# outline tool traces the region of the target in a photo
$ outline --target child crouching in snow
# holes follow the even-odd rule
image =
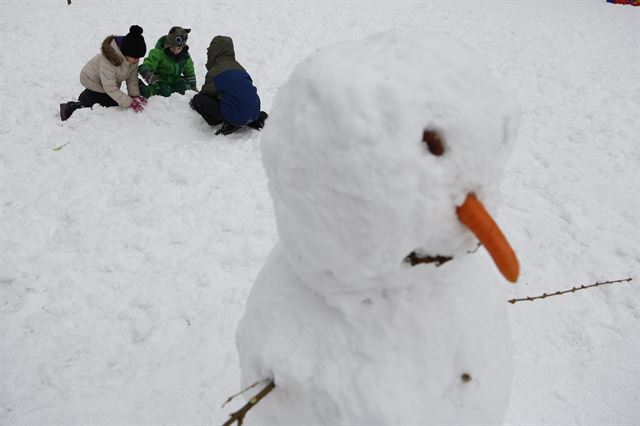
[[[259,130],[263,127],[267,115],[264,111],[260,111],[260,99],[250,76],[242,66],[236,61],[232,38],[225,36],[215,36],[211,42],[207,52],[208,58],[206,66],[208,71],[201,91],[191,99],[190,106],[203,117],[210,126],[223,125],[216,133],[226,135],[233,133],[242,126],[246,126]]]
[[[139,85],[137,76],[139,59],[146,55],[146,44],[142,35],[143,29],[137,25],[133,25],[126,36],[109,36],[102,42],[101,51],[84,66],[80,75],[80,82],[86,88],[79,96],[77,102],[71,101],[60,105],[60,118],[64,121],[68,119],[77,108],[90,107],[97,103],[105,107],[118,106],[125,108],[131,108],[136,112],[142,111],[146,100],[140,93]],[[126,81],[127,93],[122,92],[120,88],[123,81]]]
[[[169,33],[158,40],[154,48],[150,50],[149,55],[139,68],[139,72],[149,86],[141,86],[143,96],[148,97],[155,95],[159,95],[167,97],[176,92],[184,94],[187,89],[197,91],[194,65],[189,53],[189,47],[186,43],[188,38],[188,34],[191,30],[175,26],[170,29]]]

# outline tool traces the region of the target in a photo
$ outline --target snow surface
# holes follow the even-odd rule
[[[506,424],[638,424],[640,420],[640,250],[639,229],[640,193],[640,9],[601,1],[363,2],[179,2],[119,2],[46,0],[1,2],[1,113],[0,192],[2,198],[0,288],[1,365],[0,420],[1,424],[220,424],[243,400],[221,409],[221,404],[241,387],[234,333],[250,289],[277,238],[273,209],[260,156],[260,132],[245,132],[226,137],[216,136],[187,105],[189,97],[152,98],[143,113],[104,108],[77,111],[67,123],[59,122],[57,105],[80,94],[79,71],[107,34],[121,34],[133,23],[143,26],[149,47],[174,24],[193,28],[189,42],[201,85],[208,43],[216,33],[234,37],[238,59],[254,78],[266,111],[297,63],[317,48],[394,28],[448,31],[482,54],[496,73],[515,94],[523,111],[518,140],[507,166],[497,220],[519,256],[523,273],[508,297],[529,296],[608,279],[632,277],[635,281],[587,290],[546,300],[508,305],[514,344],[514,380]]]

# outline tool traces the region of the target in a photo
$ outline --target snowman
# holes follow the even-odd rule
[[[514,252],[492,218],[499,200],[499,182],[516,135],[519,109],[478,55],[450,35],[427,32],[391,31],[317,50],[299,64],[277,95],[262,140],[262,154],[275,207],[279,239],[253,287],[236,336],[244,385],[266,378],[274,381],[275,389],[249,412],[245,420],[249,424],[286,424],[367,425],[501,423],[508,404],[512,374],[512,357],[507,309],[507,281],[517,281],[518,265]]]

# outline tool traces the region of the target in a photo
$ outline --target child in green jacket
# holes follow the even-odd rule
[[[157,95],[168,97],[175,92],[184,94],[187,89],[196,90],[196,80],[193,62],[188,52],[189,48],[186,43],[188,38],[188,33],[192,30],[174,26],[166,36],[162,36],[157,42],[155,48],[151,49],[148,56],[138,70],[148,85],[141,84],[141,93],[146,97]]]

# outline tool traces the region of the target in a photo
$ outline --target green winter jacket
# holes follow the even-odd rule
[[[164,48],[166,36],[162,36],[157,42],[154,48],[150,50],[148,55],[144,60],[143,64],[139,67],[138,71],[143,77],[146,72],[153,72],[162,81],[171,84],[182,78],[186,81],[189,86],[195,87],[196,81],[194,66],[193,62],[188,52],[188,46],[185,46],[178,55],[171,55],[168,50]]]

